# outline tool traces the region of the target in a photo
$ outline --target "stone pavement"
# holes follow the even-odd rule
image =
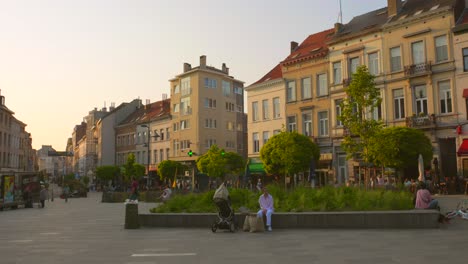
[[[150,229],[128,230],[123,229],[124,217],[124,204],[100,204],[100,193],[90,193],[88,198],[71,198],[67,204],[60,198],[46,204],[46,208],[23,209],[0,212],[0,263],[101,263],[231,263],[354,263],[465,263],[468,244],[468,221],[459,219],[438,229],[424,230],[283,230],[275,229],[270,233],[230,233],[226,232],[212,233],[208,227],[204,229]],[[437,197],[441,202],[443,212],[455,209],[458,202],[468,196],[453,196],[449,197]],[[149,204],[139,204],[140,211],[147,210],[155,205]]]

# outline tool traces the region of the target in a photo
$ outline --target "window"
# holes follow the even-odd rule
[[[190,141],[188,140],[182,140],[180,143],[180,149],[184,150],[185,149],[189,149],[190,147]]]
[[[235,104],[227,102],[226,103],[226,111],[233,112],[235,111]]]
[[[230,131],[234,130],[234,126],[232,121],[228,121],[227,123],[226,121],[226,129]]]
[[[160,161],[163,161],[164,159],[164,150],[162,149],[160,149]]]
[[[214,99],[209,98],[205,98],[204,103],[205,108],[216,108],[216,100]]]
[[[302,112],[303,130],[303,134],[307,136],[312,136],[312,113],[310,112],[304,112],[303,114]]]
[[[170,129],[168,128],[166,128],[166,140],[169,140],[170,138]]]
[[[269,133],[268,131],[264,131],[263,134],[263,144],[264,146],[267,142],[269,138]]]
[[[179,127],[180,129],[179,123],[174,123],[173,126],[173,131],[175,132],[179,130]]]
[[[208,78],[205,78],[205,87],[208,88],[213,88],[213,89],[217,88],[217,80]]]
[[[391,60],[390,58],[391,67],[391,71],[394,72],[399,71],[402,69],[401,62],[401,51],[400,47],[395,47],[390,49],[390,54]]]
[[[237,131],[243,131],[243,127],[241,123],[237,123]]]
[[[263,100],[262,102],[263,118],[265,120],[269,119],[269,115],[268,100]]]
[[[191,95],[190,77],[185,77],[187,78],[183,78],[181,82],[181,96]]]
[[[252,121],[258,121],[259,118],[258,113],[258,102],[253,102],[252,105]]]
[[[427,116],[428,112],[427,99],[427,95],[426,86],[424,85],[414,86],[414,94],[416,109],[416,114],[418,115],[422,113],[426,114]]]
[[[323,96],[328,95],[327,79],[327,75],[325,74],[321,74],[317,75],[317,96]]]
[[[230,96],[231,94],[231,87],[230,82],[224,81],[222,81],[222,87],[224,96]]]
[[[190,128],[190,125],[189,120],[181,120],[180,123],[180,129],[183,130]]]
[[[318,113],[319,127],[319,136],[328,136],[328,113],[327,111],[323,111]]]
[[[424,49],[424,45],[423,41],[419,41],[411,44],[412,56],[413,64],[418,64],[425,63]]]
[[[254,153],[258,153],[260,149],[259,146],[259,134],[257,133],[253,133],[252,137],[253,139],[253,151]]]
[[[243,88],[241,87],[234,87],[234,93],[237,94],[242,95],[243,93]]]
[[[281,133],[281,130],[278,129],[273,131],[273,136],[277,135]]]
[[[211,146],[216,144],[216,139],[213,139],[209,138],[211,139],[206,139],[205,142],[205,148],[209,149]]]
[[[174,88],[174,94],[178,94],[180,91],[180,86],[179,85],[175,85]]]
[[[369,69],[369,73],[375,76],[379,75],[378,55],[378,53],[377,52],[369,54],[368,55],[368,61]]]
[[[303,99],[308,99],[312,98],[312,94],[311,79],[309,76],[308,78],[304,78],[301,80],[302,98]]]
[[[158,157],[157,159],[158,150],[153,150],[153,163],[156,164],[158,163]]]
[[[214,128],[214,130],[217,126],[217,124],[216,119],[211,119],[211,118],[209,119],[205,119],[205,128]]]
[[[468,48],[463,48],[462,53],[463,51],[463,56],[464,68],[464,72],[468,72]]]
[[[447,37],[444,35],[435,38],[436,56],[436,61],[439,62],[448,60],[448,54],[447,41]]]
[[[281,117],[280,112],[280,104],[279,97],[275,97],[274,99],[273,97],[273,114],[274,118],[279,118]]]
[[[440,109],[440,113],[444,114],[447,113],[451,113],[452,111],[452,102],[451,95],[450,82],[448,81],[443,81],[438,83],[439,87],[439,91]]]
[[[160,139],[160,140],[164,140],[164,129],[160,129],[160,135],[159,133]]]
[[[288,122],[288,131],[291,132],[296,131],[296,117],[294,116],[290,116],[287,118]]]
[[[166,159],[169,159],[170,153],[170,149],[168,148],[166,148]]]
[[[334,83],[335,85],[343,83],[342,82],[341,66],[341,62],[336,62],[334,63],[333,64],[333,77]]]
[[[382,111],[381,104],[380,104],[376,106],[371,113],[371,114],[370,118],[374,120],[381,120],[382,118]]]
[[[296,101],[296,88],[295,81],[290,81],[288,82],[287,83],[287,102],[292,102]]]
[[[349,58],[349,69],[350,75],[349,73],[349,78],[352,78],[352,74],[356,73],[357,69],[358,68],[360,64],[359,57]]]
[[[180,104],[174,104],[173,107],[173,111],[174,113],[178,113],[179,112]]]
[[[395,119],[401,119],[405,118],[405,113],[404,98],[404,94],[403,89],[395,89],[397,90],[393,90],[394,106],[394,113]]]
[[[342,111],[341,105],[343,101],[342,99],[338,99],[340,100],[335,100],[335,106],[336,122],[336,126],[338,127],[342,127],[343,125],[342,121],[338,119],[341,115]]]
[[[191,113],[191,102],[190,97],[186,97],[181,99],[180,108],[181,113],[182,115],[186,115]]]

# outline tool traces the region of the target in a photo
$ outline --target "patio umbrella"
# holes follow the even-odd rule
[[[421,154],[419,154],[418,161],[418,165],[419,175],[418,180],[422,182],[426,181],[425,180],[424,173],[424,163],[423,158]]]

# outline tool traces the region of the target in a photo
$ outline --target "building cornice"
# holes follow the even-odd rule
[[[258,89],[274,86],[275,85],[284,83],[284,79],[282,78],[278,78],[276,79],[275,79],[264,82],[257,84],[255,84],[248,86],[243,89],[246,91],[252,91]]]
[[[231,80],[237,82],[244,84],[246,82],[233,78],[235,77],[230,76],[227,74],[218,70],[212,70],[208,68],[203,68],[197,67],[193,69],[183,73],[177,75],[173,78],[168,81],[176,81],[184,77],[185,76],[198,72],[204,72],[218,75]]]
[[[431,11],[427,12],[425,12],[415,17],[413,16],[409,16],[409,15],[403,19],[397,19],[396,21],[390,22],[387,23],[382,26],[382,30],[386,31],[387,30],[391,30],[395,28],[397,28],[410,23],[418,23],[422,20],[442,15],[445,13],[451,14],[452,7],[448,6]]]

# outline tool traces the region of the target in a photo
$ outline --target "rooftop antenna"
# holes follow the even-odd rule
[[[343,23],[342,20],[342,5],[341,0],[339,0],[339,12],[338,17],[338,21],[341,25]]]

